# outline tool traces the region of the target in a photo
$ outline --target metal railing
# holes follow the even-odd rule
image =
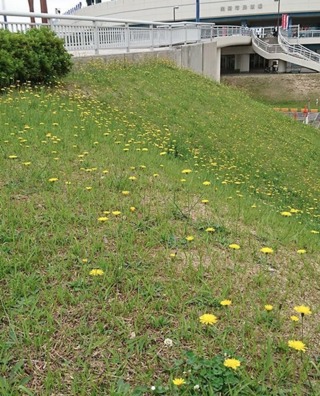
[[[257,34],[255,30],[252,30],[251,33],[252,40],[252,44],[259,48],[265,52],[272,54],[280,53],[284,53],[284,51],[282,47],[278,44],[272,44],[268,43],[259,37],[258,38]]]
[[[279,44],[282,48],[287,54],[307,60],[310,60],[315,62],[319,64],[320,67],[320,55],[313,51],[307,48],[300,44],[292,44],[288,42],[284,36],[283,31],[282,29],[279,29],[278,36],[278,40]]]

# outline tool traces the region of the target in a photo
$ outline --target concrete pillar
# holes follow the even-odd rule
[[[249,72],[250,68],[250,54],[236,54],[235,57],[235,70],[239,70],[241,72]]]
[[[220,82],[221,72],[221,48],[216,47],[216,51],[214,51],[215,55],[213,65],[213,78],[215,81]]]
[[[217,75],[216,77],[215,63],[217,62],[217,42],[211,42],[209,43],[203,43],[203,75],[215,80],[216,80]],[[219,75],[219,79],[218,82],[220,80],[220,76]]]
[[[278,72],[281,73],[285,73],[287,68],[287,62],[286,62],[282,60],[278,60]]]

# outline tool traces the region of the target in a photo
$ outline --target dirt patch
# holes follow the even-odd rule
[[[320,74],[316,73],[308,73],[306,74],[276,74],[272,75],[268,74],[243,75],[231,76],[223,76],[221,80],[224,84],[236,87],[242,89],[250,96],[256,99],[272,103],[283,102],[296,102],[301,104],[310,100],[311,107],[316,107],[316,99],[320,99]]]

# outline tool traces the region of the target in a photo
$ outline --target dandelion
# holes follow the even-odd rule
[[[264,306],[265,310],[269,312],[273,310],[273,306],[268,304]]]
[[[127,196],[131,193],[128,191],[122,191],[122,195]]]
[[[170,253],[170,258],[174,259],[175,257],[176,259],[177,253],[178,252],[174,252]]]
[[[176,378],[173,380],[173,384],[177,386],[180,386],[186,383],[184,379],[182,378]]]
[[[100,276],[104,274],[104,271],[100,269],[92,269],[89,274],[92,276]]]
[[[294,340],[289,340],[288,342],[288,346],[291,348],[296,349],[294,350],[305,352],[307,348],[303,342],[302,341]]]
[[[106,222],[108,219],[108,217],[102,216],[103,217],[99,217],[98,220],[100,222]]]
[[[226,300],[222,300],[220,303],[220,305],[224,306],[228,306],[232,304],[232,301],[227,299]]]
[[[311,233],[315,234],[319,234],[319,231],[313,230],[311,230]]]
[[[8,158],[11,159],[16,159],[19,157],[15,155],[9,155]]]
[[[23,162],[23,165],[28,166],[32,163],[30,162]]]
[[[304,249],[301,249],[297,250],[297,253],[300,254],[305,254],[306,252],[306,250]]]
[[[301,314],[302,315],[311,315],[312,313],[311,309],[309,307],[305,306],[301,305],[303,306],[295,306],[294,309],[296,312]]]
[[[268,247],[264,247],[260,249],[260,252],[267,254],[271,254],[273,253],[273,249]]]
[[[210,201],[208,199],[204,199],[201,201],[203,204],[206,204]]]
[[[202,184],[205,186],[208,186],[212,183],[209,181],[204,181]]]
[[[158,173],[154,173],[153,176],[154,177],[159,177],[159,174]]]
[[[54,182],[58,181],[58,178],[54,177],[53,178],[49,178],[48,180],[50,183],[54,183]]]
[[[179,180],[182,182],[186,182],[186,179],[183,178]]]
[[[216,323],[217,323],[218,319],[215,315],[211,314],[204,314],[198,318],[202,324],[208,325],[212,325]]]
[[[209,233],[211,233],[215,232],[215,229],[211,227],[208,227],[208,229],[207,227],[205,231]]]
[[[239,360],[231,358],[224,360],[224,366],[230,368],[234,369],[232,370],[237,370],[238,366],[239,368],[241,363]]]
[[[112,214],[115,216],[119,216],[121,213],[121,211],[112,211]]]
[[[170,347],[174,346],[173,345],[173,341],[169,338],[166,338],[164,341],[164,345]]]
[[[236,244],[231,244],[230,243],[229,248],[236,250],[239,250],[240,249],[240,245]]]
[[[90,186],[88,186],[84,188],[88,191],[92,190],[92,187]]]
[[[185,239],[189,242],[193,241],[194,239],[194,237],[190,235],[191,236],[187,236]]]
[[[284,211],[280,213],[282,216],[287,217],[291,217],[292,215],[292,213],[290,212]]]
[[[88,261],[88,259],[87,258],[83,258],[82,261],[83,263],[87,263]]]
[[[293,315],[289,317],[291,318],[290,319],[295,322],[298,322],[299,320],[299,318],[297,316]]]
[[[134,181],[137,179],[135,176],[131,176],[130,175],[129,180]]]
[[[189,174],[193,171],[190,169],[184,169],[184,171],[183,169],[181,173],[184,174]]]
[[[132,213],[136,211],[136,209],[133,205],[132,207],[131,205],[130,210]]]

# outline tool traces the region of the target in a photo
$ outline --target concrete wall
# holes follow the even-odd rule
[[[82,63],[98,59],[102,59],[107,63],[116,61],[125,62],[139,62],[151,59],[167,59],[175,63],[178,67],[188,69],[195,72],[195,73],[203,75],[220,83],[220,73],[221,49],[217,47],[217,42],[208,42],[182,46],[164,50],[156,50],[148,52],[141,52],[107,55],[100,55],[74,58],[74,61],[78,63]]]

